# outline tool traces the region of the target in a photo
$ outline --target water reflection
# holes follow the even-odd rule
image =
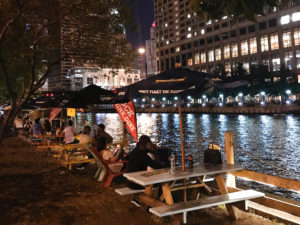
[[[193,154],[195,163],[201,163],[203,159],[203,151],[208,145],[209,141],[213,141],[222,147],[222,152],[224,152],[224,131],[231,131],[234,137],[235,155],[235,160],[247,169],[299,180],[300,162],[300,137],[300,117],[291,115],[285,116],[253,115],[224,115],[202,114],[182,114],[183,123],[184,143],[186,154]],[[180,164],[181,152],[179,120],[178,114],[137,114],[138,135],[147,134],[155,141],[169,147],[178,154],[177,160],[177,164]],[[103,123],[107,126],[107,131],[113,135],[116,141],[122,138],[122,123],[118,114],[107,114],[96,114],[95,120],[97,124]],[[93,121],[92,114],[82,114],[77,116],[77,124],[83,126],[86,119],[90,125]],[[280,170],[268,165],[264,162],[275,164]],[[134,141],[130,136],[129,140],[133,143]],[[257,158],[253,158],[250,154],[254,155]]]

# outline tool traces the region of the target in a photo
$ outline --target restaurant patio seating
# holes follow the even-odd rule
[[[89,149],[92,154],[97,162],[98,164],[98,169],[95,175],[96,178],[98,175],[98,180],[99,180],[105,183],[105,187],[109,187],[113,179],[118,176],[123,175],[127,170],[128,165],[128,161],[124,160],[120,160],[115,162],[110,162],[103,159],[97,149],[92,147],[92,148]],[[112,165],[117,163],[123,163],[125,167],[122,171],[118,172],[114,172],[110,169],[109,165]]]

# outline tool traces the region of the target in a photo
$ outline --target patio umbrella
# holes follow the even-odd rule
[[[104,89],[96,85],[93,84],[88,86],[80,91],[79,91],[77,95],[64,105],[65,108],[84,108],[98,104],[109,104],[122,103],[127,101],[127,99],[125,98],[121,98],[116,95],[112,91]]]
[[[119,96],[124,96],[128,98],[139,98],[145,96],[178,96],[178,107],[180,122],[181,147],[182,155],[182,168],[184,171],[184,154],[183,131],[182,127],[181,104],[181,97],[188,95],[198,96],[204,93],[212,92],[214,86],[214,82],[210,79],[208,74],[200,72],[182,68],[179,68],[167,71],[166,71],[157,75],[125,87],[116,90]]]

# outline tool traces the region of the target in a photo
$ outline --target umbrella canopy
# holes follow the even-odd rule
[[[85,108],[89,106],[92,106],[96,104],[112,104],[124,102],[127,100],[123,98],[121,99],[115,95],[112,91],[104,89],[96,85],[93,84],[88,86],[80,91],[79,91],[77,95],[64,105],[64,107],[69,108]]]
[[[209,78],[208,74],[183,68],[171,69],[173,70],[166,71],[157,75],[125,87],[121,88],[116,91],[119,96],[124,96],[128,98],[136,98],[141,97],[144,95],[152,96],[150,95],[175,95],[179,96],[188,95],[197,95],[206,92],[210,92],[213,85],[213,81]]]

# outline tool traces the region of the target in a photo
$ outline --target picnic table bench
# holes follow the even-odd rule
[[[178,220],[173,216],[176,214],[183,213],[183,222],[186,223],[187,212],[219,205],[221,204],[225,204],[227,210],[230,215],[236,219],[237,219],[237,215],[233,207],[230,203],[243,201],[255,198],[259,198],[264,196],[264,194],[256,191],[250,190],[233,193],[229,193],[222,174],[233,171],[242,170],[243,168],[238,165],[225,163],[221,164],[206,164],[192,168],[189,168],[183,171],[178,167],[175,173],[169,173],[168,170],[155,170],[151,172],[142,171],[130,173],[125,173],[124,176],[129,180],[145,187],[143,194],[148,194],[151,198],[151,191],[154,184],[161,185],[163,194],[159,199],[161,204],[151,206],[150,211],[154,214],[161,217],[170,215],[174,224],[179,224]],[[221,195],[182,202],[175,203],[172,195],[172,191],[198,187],[205,187],[205,182],[204,177],[207,175],[215,177]],[[183,180],[183,184],[182,187],[171,186],[178,180]],[[198,179],[199,183],[195,184],[188,181]],[[124,193],[131,193],[127,189]],[[165,203],[161,202],[164,198]]]

